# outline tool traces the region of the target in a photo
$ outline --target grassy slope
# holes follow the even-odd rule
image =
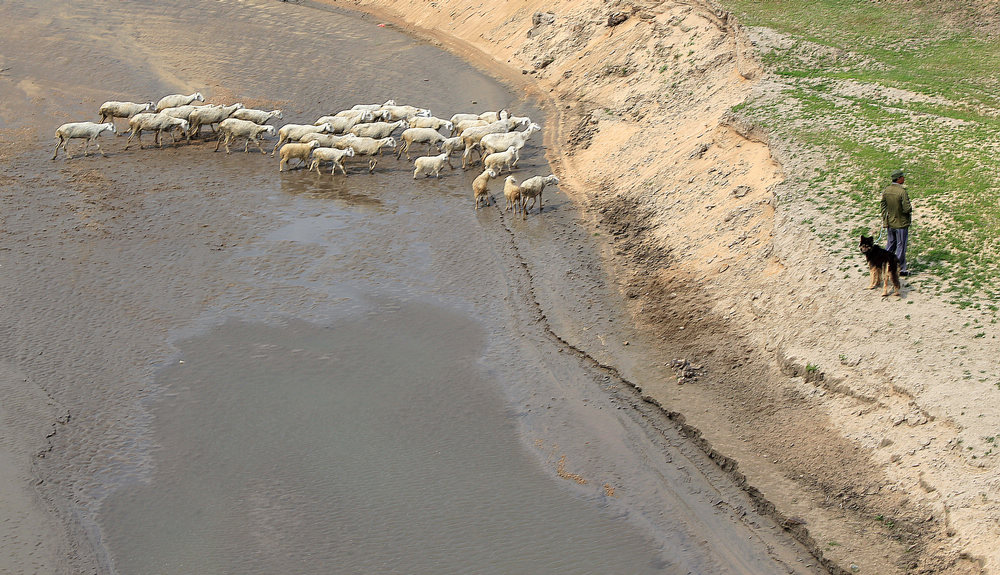
[[[958,306],[983,309],[995,318],[1000,288],[995,280],[1000,266],[1000,174],[995,167],[1000,146],[1000,43],[993,34],[995,14],[978,4],[942,1],[876,2],[864,0],[721,0],[721,4],[734,12],[744,26],[769,28],[778,34],[757,34],[765,66],[779,81],[769,95],[762,91],[735,111],[827,161],[819,173],[799,174],[801,194],[836,223],[816,227],[835,253],[843,253],[845,274],[864,273],[851,258],[857,235],[877,222],[879,191],[893,168],[904,167],[915,212],[908,258],[915,275],[910,286],[941,295]]]

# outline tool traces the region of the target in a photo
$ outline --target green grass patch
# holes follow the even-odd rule
[[[781,93],[760,93],[732,110],[793,144],[796,154],[822,159],[825,165],[815,173],[795,175],[795,190],[781,201],[808,201],[826,221],[812,224],[832,251],[856,244],[859,233],[871,231],[878,218],[880,192],[893,168],[904,168],[915,213],[907,256],[910,269],[918,274],[909,282],[916,289],[939,294],[960,308],[972,307],[996,315],[1000,284],[994,280],[1000,271],[1000,141],[1000,41],[984,33],[983,18],[990,16],[974,3],[945,0],[866,2],[855,0],[721,0],[744,25],[769,29],[760,45],[762,63],[783,83]],[[992,29],[1000,31],[1000,16],[994,15]]]

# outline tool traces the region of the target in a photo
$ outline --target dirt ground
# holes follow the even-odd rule
[[[595,234],[606,237],[608,266],[639,325],[660,342],[663,361],[676,367],[677,380],[638,382],[645,396],[684,422],[729,469],[836,572],[901,573],[996,573],[1000,559],[1000,483],[993,446],[1000,426],[996,325],[974,312],[958,310],[904,285],[902,297],[882,298],[867,288],[867,278],[845,277],[805,222],[818,215],[811,207],[781,201],[799,180],[789,177],[814,169],[788,142],[773,141],[729,112],[754,90],[777,90],[756,61],[746,34],[728,14],[709,2],[564,0],[512,2],[488,7],[464,0],[344,0],[330,3],[356,9],[429,38],[543,99],[549,107],[548,153],[566,191],[587,208]]]

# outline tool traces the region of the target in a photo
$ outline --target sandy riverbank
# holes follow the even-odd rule
[[[462,0],[344,0],[330,4],[367,11],[425,37],[541,97],[550,104],[549,154],[567,192],[588,209],[595,232],[608,238],[609,265],[639,324],[661,339],[664,361],[683,358],[692,364],[673,381],[640,381],[645,395],[701,432],[708,448],[735,461],[749,488],[776,506],[775,514],[836,569],[883,573],[923,572],[954,573],[997,572],[1000,509],[995,459],[990,449],[1000,418],[991,383],[978,376],[997,372],[994,324],[972,338],[958,330],[972,316],[904,286],[904,297],[884,299],[864,290],[866,280],[844,275],[805,223],[818,216],[811,207],[781,202],[801,180],[785,177],[813,169],[788,142],[772,141],[729,111],[754,90],[780,94],[781,86],[757,65],[747,36],[727,14],[709,3],[564,1],[503,3],[488,8]]]

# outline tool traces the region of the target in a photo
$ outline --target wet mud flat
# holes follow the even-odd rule
[[[108,156],[51,160],[51,130],[64,121],[91,119],[104,99],[144,100],[172,92],[204,91],[208,97],[283,108],[286,122],[303,122],[359,102],[395,100],[429,107],[438,115],[507,107],[541,120],[541,113],[502,86],[435,48],[345,13],[261,0],[257,2],[142,2],[34,3],[1,8],[12,27],[3,44],[3,158],[8,177],[2,196],[4,363],[5,422],[48,416],[48,424],[10,430],[20,477],[54,520],[35,530],[50,553],[28,550],[30,537],[4,537],[5,556],[30,559],[40,572],[318,571],[336,565],[367,572],[441,572],[443,564],[466,570],[573,572],[603,560],[635,572],[816,572],[810,557],[755,511],[744,493],[654,411],[635,410],[641,403],[603,363],[647,363],[607,284],[594,241],[572,203],[556,189],[546,190],[544,213],[519,220],[495,207],[473,211],[469,172],[449,171],[441,179],[413,180],[411,164],[386,157],[372,176],[352,162],[348,178],[295,171],[280,175],[271,156],[212,153],[214,142],[122,152],[123,140],[103,141]],[[527,148],[517,177],[549,172],[537,140]],[[17,48],[40,34],[33,53]]]

